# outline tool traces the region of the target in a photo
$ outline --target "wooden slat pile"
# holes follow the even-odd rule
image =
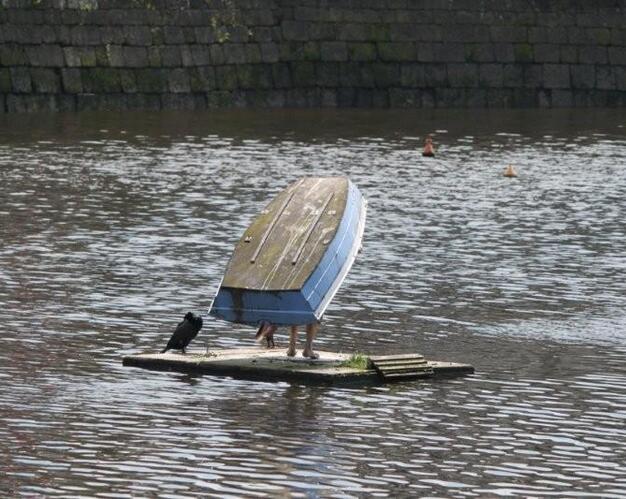
[[[422,355],[418,354],[400,354],[398,355],[373,356],[369,357],[373,367],[382,378],[390,381],[428,377],[433,375],[433,369]]]

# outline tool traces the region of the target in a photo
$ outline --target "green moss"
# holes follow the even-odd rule
[[[515,45],[514,51],[515,57],[516,62],[533,62],[533,49],[531,45],[526,43],[522,43],[524,44],[519,44]]]
[[[371,43],[352,43],[348,45],[349,59],[356,61],[373,61],[377,59],[377,49],[375,44]]]
[[[365,370],[369,369],[370,362],[368,356],[361,353],[357,352],[352,354],[350,358],[344,361],[340,364],[342,368],[343,367],[359,370]]]
[[[11,92],[12,88],[11,76],[8,68],[0,68],[0,92],[7,93]]]
[[[302,51],[303,59],[307,61],[317,61],[321,59],[320,53],[320,49],[318,43],[314,42],[308,42],[303,45]]]

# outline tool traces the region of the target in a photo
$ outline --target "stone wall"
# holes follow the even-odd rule
[[[0,112],[23,112],[45,110],[210,108],[218,107],[512,107],[626,106],[626,0],[0,0]]]

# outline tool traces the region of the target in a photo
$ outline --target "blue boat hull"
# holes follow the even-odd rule
[[[257,325],[264,320],[276,325],[303,325],[319,321],[352,265],[360,248],[365,220],[366,203],[358,189],[352,182],[348,181],[348,190],[344,212],[335,234],[318,264],[300,289],[278,290],[258,290],[221,286],[209,311],[211,315],[230,322]]]

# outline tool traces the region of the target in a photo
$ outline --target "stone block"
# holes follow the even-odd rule
[[[377,49],[375,43],[347,43],[348,56],[349,60],[354,61],[375,61],[377,58]]]
[[[551,93],[551,102],[552,106],[557,108],[562,107],[573,107],[574,103],[573,98],[573,92],[570,90],[553,89]]]
[[[292,82],[295,87],[307,87],[315,85],[315,67],[314,63],[306,61],[298,61],[290,64],[291,68]]]
[[[22,113],[45,112],[50,112],[57,111],[56,105],[56,101],[52,95],[21,95],[9,94],[6,99],[6,108],[8,113]]]
[[[309,33],[308,40],[312,41],[329,40],[337,40],[337,35],[336,33],[337,29],[337,25],[333,23],[314,23],[309,26]]]
[[[436,62],[465,62],[465,49],[463,44],[457,43],[434,43],[432,47],[434,58],[432,59]],[[418,60],[423,60],[420,54],[420,50],[423,44],[418,44]]]
[[[360,86],[360,67],[359,63],[355,62],[347,62],[345,63],[339,64],[339,86],[344,87],[356,87]]]
[[[478,65],[467,63],[452,63],[447,65],[448,80],[451,87],[474,87],[478,86],[479,77],[478,72]]]
[[[337,39],[341,41],[355,41],[360,42],[368,40],[368,36],[367,25],[363,24],[351,23],[341,23],[338,27]]]
[[[503,78],[502,79],[502,86],[506,88],[514,88],[522,86],[524,81],[523,77],[524,73],[523,70],[523,66],[516,64],[503,64],[502,67]]]
[[[626,91],[626,68],[622,67],[614,67],[613,70],[615,77],[615,86],[616,90],[622,91]]]
[[[601,46],[606,46],[611,44],[611,30],[608,28],[592,28],[587,30],[588,37],[592,40],[593,44]]]
[[[122,49],[123,66],[126,67],[138,68],[151,66],[148,59],[148,52],[146,47],[140,46],[123,46]]]
[[[613,67],[608,65],[597,65],[596,68],[596,85],[598,89],[609,90],[614,90],[616,87],[615,79],[615,75],[613,71]]]
[[[608,52],[606,47],[600,46],[595,46],[580,46],[578,50],[578,61],[582,64],[608,64]]]
[[[560,61],[560,49],[559,45],[555,44],[535,44],[533,48],[534,50],[534,62],[541,63],[550,63],[548,62],[557,63]],[[525,62],[531,62],[529,61],[522,61]]]
[[[626,47],[609,47],[608,50],[609,62],[613,65],[622,65],[622,66],[626,65]]]
[[[261,54],[261,61],[267,63],[275,63],[280,60],[279,55],[278,44],[271,42],[261,43],[259,46]]]
[[[555,89],[562,88],[569,88],[571,83],[570,80],[570,76],[569,65],[561,64],[543,64],[544,84],[545,88]]]
[[[493,50],[495,61],[504,63],[515,62],[515,53],[514,49],[513,44],[509,43],[497,43],[493,45]]]
[[[136,85],[138,91],[144,93],[162,93],[168,91],[168,82],[166,70],[155,68],[142,68],[135,71]]]
[[[395,42],[418,41],[422,39],[419,32],[416,28],[415,24],[411,23],[390,23],[390,29],[389,36],[391,41]],[[365,41],[368,39],[362,39]]]
[[[468,25],[455,25],[448,29],[444,30],[443,35],[443,40],[447,42],[470,43],[490,42],[490,34],[488,29],[482,26]],[[515,41],[513,40],[494,40],[497,41]],[[524,39],[521,41],[526,41],[526,36],[524,33]]]
[[[490,40],[497,43],[504,42],[523,43],[528,41],[528,29],[524,26],[492,26],[490,29]]]
[[[190,46],[186,44],[184,44],[179,46],[181,57],[182,66],[187,67],[189,67],[194,66],[194,62],[191,51]]]
[[[211,64],[210,51],[209,46],[203,45],[190,45],[191,58],[194,66],[205,66]]]
[[[124,44],[125,38],[123,27],[117,26],[104,26],[100,28],[100,37],[103,44],[108,45],[112,44],[119,45]],[[68,41],[59,40],[63,43],[71,43]],[[59,36],[57,32],[57,37]]]
[[[302,21],[296,21],[284,20],[281,25],[283,39],[289,41],[309,41],[309,29],[310,23]]]
[[[202,26],[204,27],[198,27],[194,28],[196,42],[200,44],[210,44],[216,42],[216,38],[214,30],[212,27]]]
[[[528,41],[532,44],[538,43],[551,44],[562,44],[568,42],[568,35],[567,28],[563,26],[558,26],[554,27],[528,27]]]
[[[127,105],[128,109],[137,110],[144,110],[157,111],[161,109],[161,104],[159,95],[138,93],[135,93],[126,95]]]
[[[465,62],[476,62],[480,63],[489,62],[495,62],[495,57],[492,44],[482,43],[480,44],[465,44]]]
[[[534,53],[533,46],[527,43],[520,44],[514,44],[514,57],[516,62],[521,63],[530,63],[534,61]]]
[[[219,91],[213,91],[206,94],[207,102],[207,106],[209,109],[222,108],[232,107],[234,102],[234,98],[232,92],[228,91]]]
[[[13,89],[12,84],[11,78],[11,74],[9,68],[0,68],[0,94],[11,93]]]
[[[565,44],[560,46],[560,63],[578,63],[578,50],[576,45]]]
[[[31,68],[31,80],[35,92],[40,93],[58,93],[60,89],[60,79],[55,69],[45,68]]]
[[[26,53],[31,65],[39,67],[63,67],[65,63],[63,51],[60,45],[40,45],[36,46],[30,46],[26,48]]]
[[[148,46],[152,44],[152,33],[149,27],[145,26],[123,26],[124,37],[125,43],[129,45],[140,46]]]
[[[488,90],[481,88],[466,88],[465,91],[465,107],[472,108],[484,108],[488,107],[487,101],[488,95]]]
[[[168,80],[168,86],[169,92],[176,93],[189,93],[191,89],[189,75],[186,69],[182,68],[175,68],[171,69],[167,72]]]
[[[338,101],[337,91],[334,89],[330,89],[326,88],[322,89],[321,96],[321,106],[325,108],[333,108],[337,107]]]
[[[100,36],[100,30],[92,26],[73,26],[70,30],[71,43],[76,46],[99,45],[102,43]]]
[[[63,49],[65,64],[68,67],[96,66],[96,54],[94,48],[90,47],[64,47]]]
[[[175,45],[168,45],[159,47],[160,51],[161,62],[164,67],[178,67],[182,65],[182,60],[179,46]]]
[[[219,66],[215,67],[216,88],[222,90],[233,90],[237,88],[238,83],[236,67],[231,65],[225,66]]]
[[[122,91],[125,93],[137,93],[138,91],[135,73],[134,69],[121,69],[120,72],[120,80]]]
[[[222,48],[224,53],[225,62],[228,64],[242,64],[246,62],[246,55],[245,50],[243,44],[224,44]]]
[[[215,74],[215,70],[209,66],[202,66],[189,69],[191,92],[207,92],[216,89]]]
[[[436,107],[436,91],[433,89],[423,89],[421,95],[422,102],[420,107],[424,108],[431,109]]]
[[[425,64],[424,69],[425,85],[428,87],[435,87],[433,88],[448,86],[447,69],[446,64]]]
[[[28,65],[28,58],[23,48],[17,45],[11,44],[5,45],[0,45],[0,65],[7,67],[14,66]]]
[[[244,44],[246,63],[257,64],[262,62],[260,47],[256,44]]]
[[[512,107],[512,89],[487,89],[487,108],[508,108]]]
[[[162,95],[161,96],[161,108],[167,110],[185,110],[189,111],[198,110],[206,109],[206,100],[204,95],[185,94],[175,93],[167,93]]]
[[[347,44],[344,42],[322,42],[320,45],[320,55],[322,61],[337,62],[348,61],[348,55]]]
[[[591,64],[582,64],[578,65],[570,65],[571,82],[573,89],[591,89],[595,87],[596,83],[596,76],[595,65]]]
[[[425,73],[424,65],[412,63],[414,64],[405,64],[400,67],[400,83],[402,87],[413,88],[417,88],[426,86]]]
[[[191,27],[182,27],[184,39],[185,44],[194,44],[196,43],[195,32],[195,28]],[[230,37],[230,41],[234,38]]]
[[[273,87],[273,81],[271,68],[269,66],[261,64],[252,64],[250,65],[244,65],[238,66],[238,80],[241,88],[249,88],[259,90],[266,90]]]
[[[161,53],[158,46],[148,46],[147,49],[148,59],[148,63],[150,67],[162,67]]]
[[[524,87],[529,88],[539,88],[544,86],[544,72],[543,70],[544,66],[539,64],[529,64],[527,65],[523,65],[523,79]]]
[[[163,36],[165,44],[174,45],[181,44],[185,43],[185,37],[182,28],[178,26],[174,26],[170,25],[163,28]]]
[[[94,93],[99,94],[121,92],[121,85],[119,71],[117,68],[96,68],[81,69],[81,77],[84,91],[88,93]]]
[[[82,84],[81,73],[79,69],[73,68],[62,68],[61,71],[61,76],[63,88],[63,92],[70,94],[77,94],[83,92],[83,88]]]
[[[496,88],[504,87],[504,70],[502,64],[479,64],[479,73],[478,78],[480,86]]]
[[[512,107],[519,108],[532,108],[537,107],[537,100],[536,91],[532,89],[517,88],[512,90]]]
[[[315,69],[316,80],[315,81],[317,86],[326,87],[335,87],[339,86],[339,81],[340,69],[338,63],[328,62],[321,62],[316,64],[316,71]]]
[[[393,63],[374,63],[371,68],[373,72],[375,83],[378,88],[385,88],[399,85],[400,81],[400,65]]]
[[[421,91],[417,89],[393,88],[389,88],[389,104],[391,108],[414,108],[421,107]]]
[[[400,43],[382,42],[377,44],[379,57],[381,61],[386,62],[416,61],[417,57],[417,51],[416,46],[412,43],[408,42]]]
[[[214,44],[210,46],[210,57],[212,64],[216,65],[220,65],[225,64],[226,61],[224,51],[222,46]]]
[[[341,108],[354,107],[357,102],[357,90],[353,88],[339,88],[337,92],[337,106]],[[359,92],[365,92],[368,90],[364,90],[359,89]],[[370,105],[366,107],[371,107],[371,103]]]
[[[292,82],[290,69],[288,64],[284,63],[278,63],[271,66],[273,82],[274,82],[274,87],[279,89],[288,88],[292,87]]]
[[[460,108],[465,107],[465,93],[463,88],[436,88],[437,103],[437,107],[450,108]]]
[[[32,83],[29,69],[26,67],[11,67],[10,70],[11,79],[13,91],[15,93],[32,93]]]

